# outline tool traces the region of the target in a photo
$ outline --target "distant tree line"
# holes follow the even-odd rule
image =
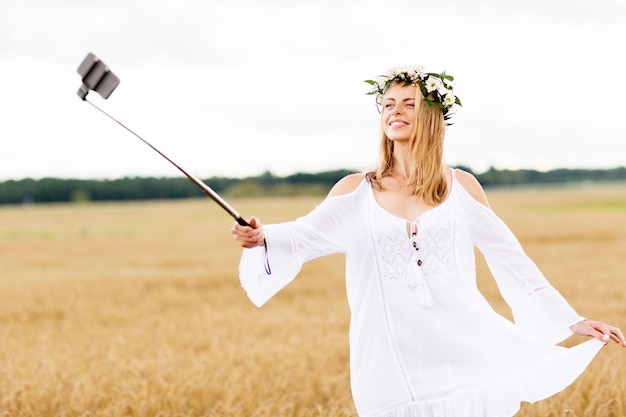
[[[533,184],[555,184],[585,182],[585,181],[594,182],[621,181],[626,180],[626,167],[621,167],[609,169],[566,169],[564,168],[551,170],[547,172],[527,169],[515,170],[498,170],[492,167],[488,170],[479,174],[473,173],[484,186],[499,186]],[[463,168],[467,170],[471,172],[469,169]]]
[[[0,204],[18,204],[68,202],[141,200],[175,199],[196,198],[204,195],[203,191],[185,177],[127,177],[116,179],[68,179],[54,178],[11,180],[0,182]],[[212,177],[204,180],[212,189],[221,195],[230,197],[285,196],[320,194],[328,192],[334,183],[344,176],[355,171],[345,170],[335,170],[315,174],[309,173],[298,173],[284,177],[279,177],[267,172],[255,177],[241,178]]]
[[[66,202],[174,199],[195,198],[202,196],[203,192],[185,177],[170,178],[140,177],[126,177],[112,180],[90,180],[53,178],[12,180],[0,182],[0,204],[16,204]],[[336,170],[317,173],[297,173],[282,177],[267,172],[255,177],[237,178],[214,177],[206,179],[206,183],[219,194],[228,197],[288,196],[325,194],[340,178],[356,171],[352,170]],[[567,183],[589,181],[626,181],[626,167],[602,170],[598,169],[557,169],[546,172],[526,169],[518,170],[500,170],[492,168],[482,173],[476,173],[466,167],[458,167],[473,173],[485,187],[536,184]]]

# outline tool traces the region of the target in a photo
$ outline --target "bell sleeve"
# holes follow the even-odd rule
[[[253,304],[260,307],[285,286],[294,279],[301,269],[304,262],[326,255],[337,253],[345,253],[349,235],[351,213],[354,209],[353,193],[327,198],[310,213],[294,221],[276,224],[264,225],[266,246],[243,250],[239,266],[239,275],[241,284]]]
[[[569,327],[585,318],[578,315],[562,296],[548,281],[533,261],[527,256],[518,240],[502,220],[490,209],[479,203],[466,193],[466,197],[472,200],[467,202],[470,225],[475,245],[483,255],[503,297],[511,308],[515,324],[534,336],[552,344],[560,342],[573,334]]]

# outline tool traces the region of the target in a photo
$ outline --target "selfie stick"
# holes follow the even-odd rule
[[[86,98],[90,90],[97,92],[105,99],[107,99],[120,82],[119,78],[113,74],[107,66],[93,54],[89,53],[77,69],[78,74],[82,77],[82,84],[77,93],[82,100],[87,102],[145,143],[169,162],[177,168],[190,180],[201,189],[236,220],[239,225],[246,226],[250,226],[248,222],[241,217],[239,213],[212,189],[202,181],[182,168],[154,146],[118,120],[97,106]]]

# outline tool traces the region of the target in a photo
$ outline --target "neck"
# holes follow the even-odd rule
[[[409,152],[408,141],[394,143],[393,156],[394,162],[394,166],[393,173],[398,176],[406,178],[409,176],[409,162],[408,164],[409,156]]]

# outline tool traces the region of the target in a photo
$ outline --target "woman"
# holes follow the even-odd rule
[[[232,226],[233,237],[244,249],[240,265],[240,279],[252,302],[261,306],[296,276],[304,262],[331,253],[346,253],[346,285],[351,312],[350,355],[352,394],[360,416],[392,417],[459,416],[513,416],[523,401],[535,401],[552,395],[572,383],[609,339],[626,347],[623,334],[618,328],[580,317],[555,290],[526,255],[513,234],[491,210],[482,187],[470,173],[443,166],[443,145],[445,125],[461,102],[454,95],[450,75],[425,73],[421,67],[395,68],[370,83],[381,109],[381,160],[378,169],[367,174],[352,174],[340,180],[322,203],[309,214],[292,222],[264,226],[254,217],[249,220],[252,227]],[[482,251],[503,295],[513,311],[515,324],[495,313],[476,287],[474,246]],[[573,333],[595,338],[570,349],[555,345]]]

